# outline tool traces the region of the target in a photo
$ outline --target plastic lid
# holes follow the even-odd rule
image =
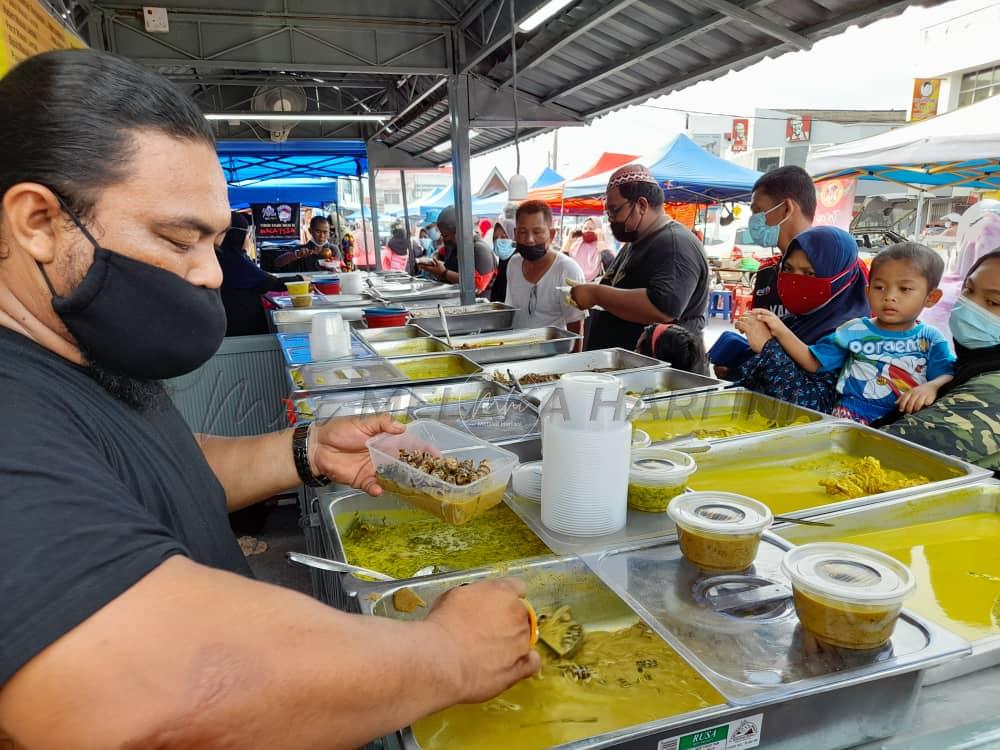
[[[633,450],[639,450],[648,448],[651,444],[651,438],[648,433],[640,429],[633,428],[631,441]]]
[[[522,464],[515,469],[512,478],[512,488],[517,495],[537,502],[541,502],[542,488],[542,460]]]
[[[790,579],[794,587],[839,601],[862,604],[899,604],[915,590],[915,580],[907,567],[888,555],[866,547],[851,544],[830,542],[807,544],[788,551],[782,560],[782,570]]]
[[[365,315],[382,316],[397,315],[402,314],[407,312],[406,308],[398,307],[400,308],[380,308],[375,307],[371,308],[365,308],[363,311]]]
[[[732,493],[718,492],[692,492],[673,498],[668,507],[668,515],[678,526],[694,531],[701,531],[718,535],[748,535],[761,533],[772,523],[773,517],[768,506],[752,498]]]
[[[673,485],[680,483],[697,470],[697,465],[690,455],[682,452],[661,448],[650,448],[632,449],[630,460],[629,481],[647,485],[654,485],[658,484]]]

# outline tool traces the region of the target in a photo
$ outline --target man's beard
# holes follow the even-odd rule
[[[162,405],[166,390],[161,381],[136,378],[103,366],[87,353],[83,352],[86,361],[85,372],[112,396],[136,411],[145,412]]]

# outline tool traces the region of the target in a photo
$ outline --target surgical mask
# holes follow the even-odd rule
[[[548,249],[545,244],[535,245],[527,244],[518,242],[516,246],[518,253],[527,261],[536,261],[544,257]]]
[[[797,315],[805,315],[817,311],[845,291],[851,285],[845,284],[835,292],[832,286],[838,281],[848,275],[857,272],[859,265],[855,262],[843,272],[833,277],[817,277],[785,272],[778,273],[777,290],[782,303],[788,312]]]
[[[433,250],[433,241],[429,237],[419,238],[419,244],[427,254]]]
[[[610,227],[612,234],[616,240],[622,243],[633,243],[637,241],[639,237],[638,225],[636,228],[630,230],[626,227],[628,222],[632,217],[635,210],[635,203],[633,203],[632,208],[627,216],[625,221],[610,221]],[[639,218],[641,223],[642,217]]]
[[[64,206],[65,211],[94,248],[93,262],[79,285],[66,298],[57,294],[41,263],[40,269],[52,295],[52,306],[80,347],[99,366],[136,379],[159,380],[182,376],[200,367],[216,353],[225,335],[227,319],[219,291],[193,285],[175,273],[132,259],[101,246],[77,218]]]
[[[788,215],[777,224],[773,225],[768,225],[766,221],[766,216],[770,213],[784,204],[784,201],[774,206],[766,211],[755,213],[749,219],[747,228],[755,244],[765,247],[773,247],[777,246],[781,225],[788,219]]]
[[[512,239],[506,238],[499,238],[494,241],[494,248],[500,260],[507,260],[512,256],[515,250],[515,245]]]
[[[1000,318],[966,297],[959,297],[952,309],[949,320],[949,324],[952,335],[956,343],[969,349],[983,349],[1000,345]]]
[[[440,240],[441,236],[440,231],[436,228],[432,228],[428,230],[429,239],[431,239],[432,243],[436,243]]]

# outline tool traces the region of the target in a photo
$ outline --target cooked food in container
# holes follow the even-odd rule
[[[842,543],[813,543],[792,549],[784,557],[781,567],[792,583],[795,607],[802,627],[824,643],[845,649],[868,650],[882,647],[891,637],[904,600],[915,590],[915,580],[907,567],[886,554],[861,546]]]
[[[632,448],[628,490],[628,506],[633,509],[648,512],[666,512],[671,501],[685,491],[688,477],[698,469],[695,461],[686,453],[659,448],[646,448],[638,449]]]
[[[708,571],[733,572],[744,570],[754,563],[762,533],[770,526],[773,519],[770,509],[759,501],[738,494],[717,492],[695,492],[678,496],[669,503],[668,512],[677,527],[679,545],[684,557],[695,566]]]

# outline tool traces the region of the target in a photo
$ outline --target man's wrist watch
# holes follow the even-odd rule
[[[312,471],[309,460],[308,442],[311,423],[296,426],[293,431],[292,446],[294,464],[299,477],[305,485],[316,488],[324,487],[330,484],[331,480],[324,475],[315,475]]]

